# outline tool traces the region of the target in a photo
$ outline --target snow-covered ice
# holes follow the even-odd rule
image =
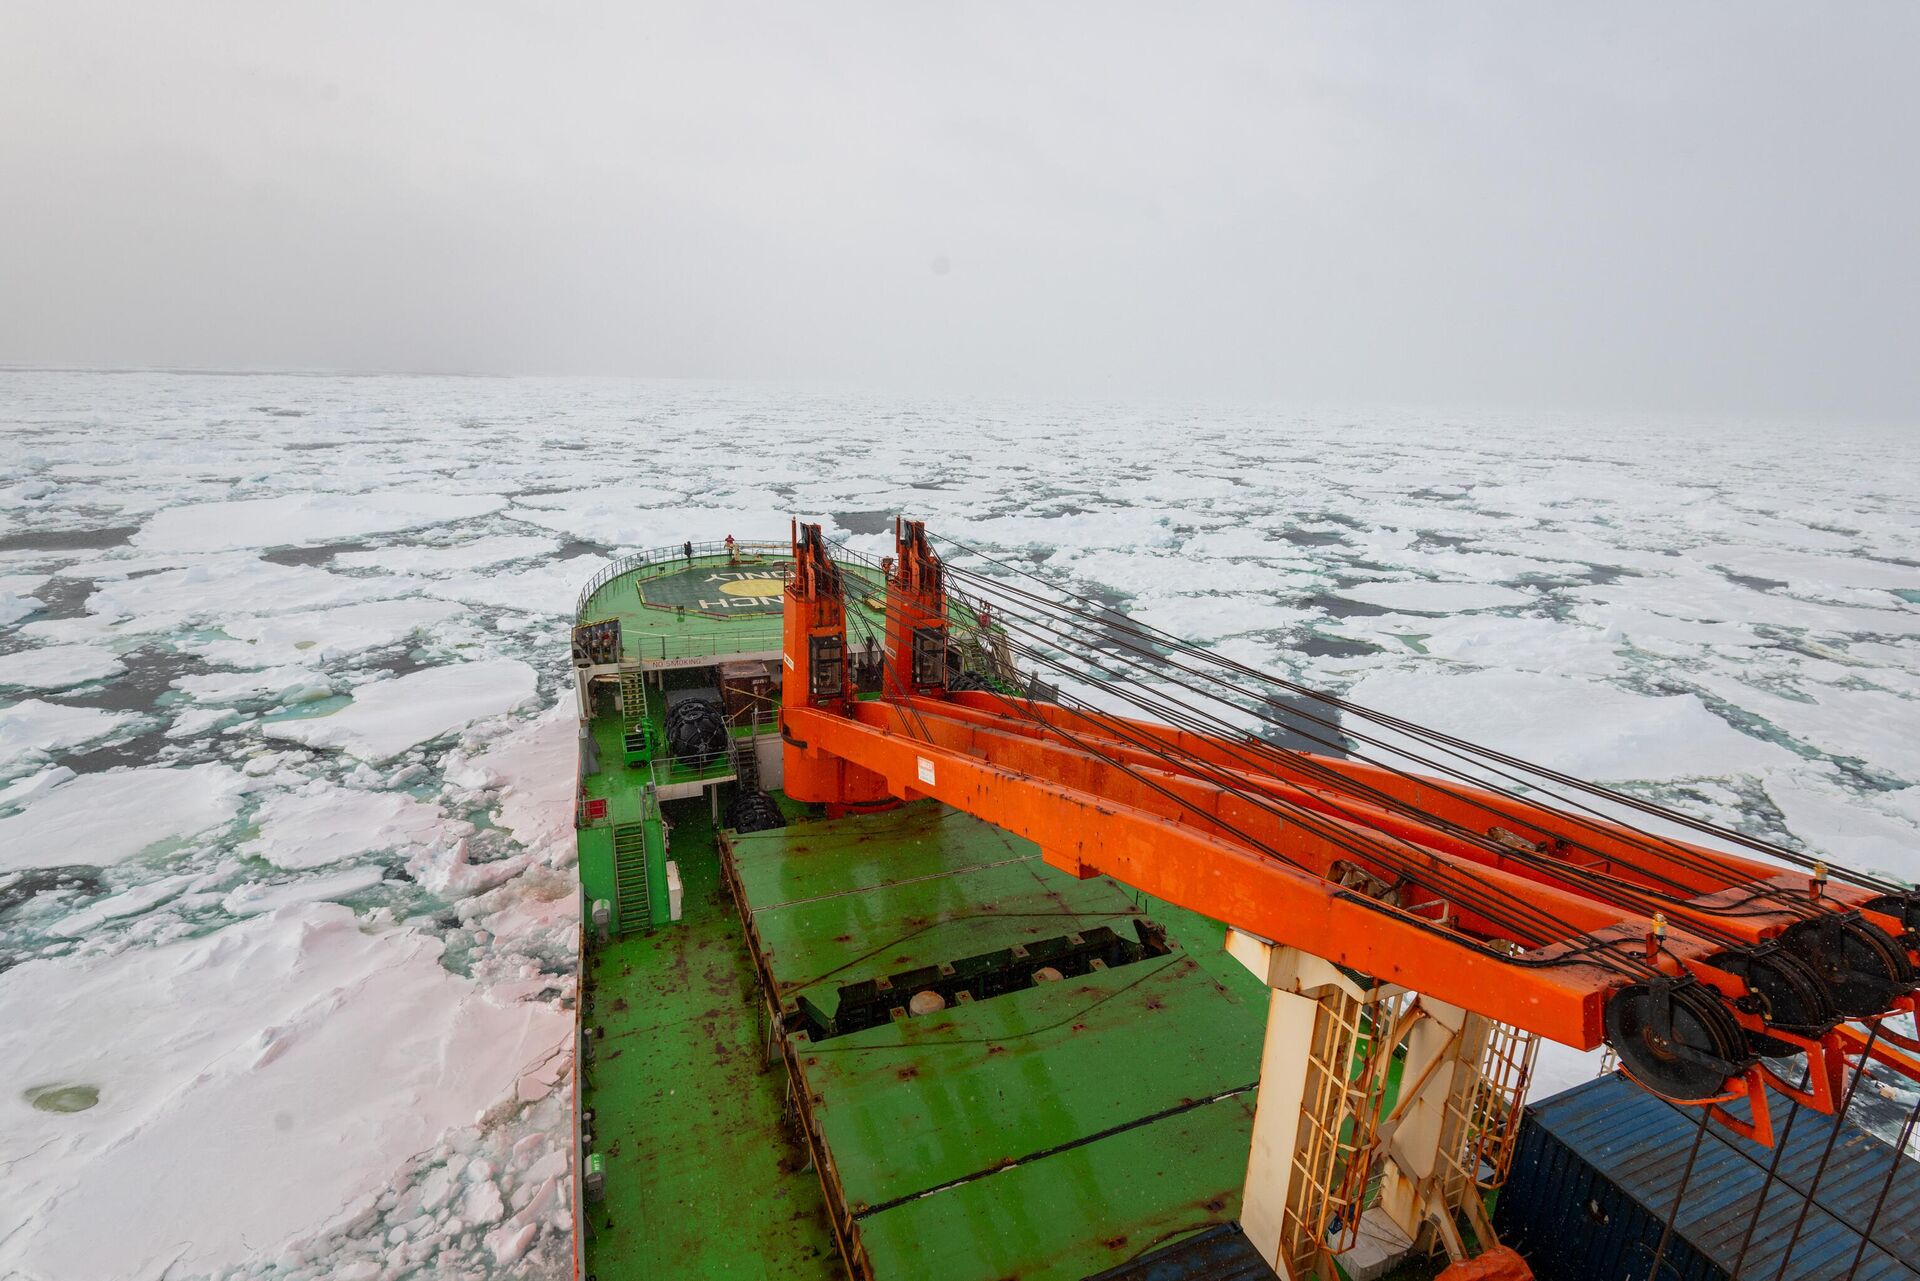
[[[226,766],[208,763],[182,768],[150,768],[79,775],[46,792],[12,817],[0,818],[0,870],[71,865],[106,866],[159,847],[167,847],[226,825],[238,814],[245,780]]]
[[[0,686],[41,690],[59,690],[112,676],[123,670],[123,663],[111,649],[98,645],[53,645],[0,655]]]
[[[258,837],[239,848],[242,853],[257,856],[282,869],[297,870],[315,868],[383,850],[411,852],[441,843],[450,844],[472,833],[471,824],[447,820],[436,806],[403,792],[375,792],[318,780],[296,790],[275,793],[262,804],[253,819],[260,829]]]
[[[1526,592],[1494,584],[1424,580],[1420,581],[1368,583],[1343,589],[1341,595],[1360,602],[1410,612],[1440,614],[1526,605],[1530,598]]]
[[[538,1001],[495,1001],[482,987],[440,966],[441,941],[407,927],[370,927],[345,907],[317,904],[283,909],[194,939],[93,961],[28,961],[0,975],[0,1071],[9,1105],[0,1110],[0,1149],[8,1152],[9,1232],[0,1238],[0,1272],[51,1278],[192,1276],[304,1257],[334,1229],[348,1232],[374,1210],[406,1162],[514,1098],[520,1078],[563,1051],[571,1015]],[[98,1101],[80,1112],[45,1111],[26,1105],[23,1091],[88,1090]]]
[[[565,1076],[576,920],[571,813],[574,747],[565,628],[579,586],[612,556],[688,539],[783,539],[793,515],[884,556],[895,511],[1138,619],[1263,666],[1845,862],[1920,877],[1920,452],[1903,437],[1837,427],[1394,411],[1324,415],[1232,406],[1028,405],[687,383],[10,372],[0,382],[0,429],[29,446],[0,462],[0,903],[0,1192],[0,1274],[44,1281],[123,1275],[382,1278],[568,1276]],[[69,1085],[101,1091],[84,1112],[36,1111],[24,1092]],[[1592,1074],[1591,1057],[1550,1050],[1539,1087]],[[46,550],[30,536],[50,529],[92,534],[75,550]]]
[[[238,617],[311,610],[320,605],[342,604],[379,597],[407,594],[411,585],[373,578],[352,578],[307,565],[283,565],[247,556],[225,555],[184,567],[101,583],[87,600],[88,611],[113,620],[124,633],[173,632],[198,624],[216,625]]]
[[[399,644],[450,620],[462,612],[456,604],[429,600],[387,600],[340,606],[336,608],[265,615],[238,615],[222,623],[221,632],[242,644],[207,643],[200,651],[214,661],[235,666],[260,666],[297,663],[316,664],[362,651]]]
[[[174,682],[174,687],[201,704],[213,706],[263,699],[280,703],[297,703],[325,697],[332,692],[332,684],[327,677],[307,667],[289,666],[181,677]]]
[[[470,789],[495,789],[502,799],[491,820],[511,832],[520,844],[530,850],[547,851],[572,842],[574,772],[578,748],[576,719],[571,702],[562,702],[536,718],[521,722],[511,731],[487,743],[483,751],[471,757],[461,752],[451,754],[444,767],[448,783]]]
[[[544,537],[499,535],[445,545],[427,545],[342,553],[333,559],[340,567],[378,569],[391,573],[430,575],[475,570],[508,562],[546,559],[559,550],[560,540]]]
[[[1442,727],[1450,734],[1583,778],[1606,783],[1727,777],[1793,766],[1791,753],[1732,728],[1693,694],[1649,696],[1562,676],[1480,669],[1437,678],[1410,671],[1377,671],[1353,685],[1348,697],[1363,706],[1424,725]]]
[[[360,687],[351,706],[327,716],[283,721],[265,727],[266,735],[320,747],[339,748],[369,761],[389,760],[414,746],[524,705],[535,695],[535,670],[520,660],[498,659],[433,667],[391,680]]]
[[[504,506],[504,500],[494,496],[461,496],[436,492],[378,492],[297,494],[170,507],[155,514],[132,540],[142,550],[200,552],[330,543],[424,526],[436,526],[484,516]]]
[[[232,915],[241,916],[274,911],[299,904],[346,899],[379,886],[385,878],[379,866],[364,865],[308,877],[287,880],[251,881],[239,885],[224,896],[222,906]]]
[[[64,704],[31,697],[9,705],[0,705],[0,780],[36,767],[58,752],[100,739],[140,719],[138,714]]]

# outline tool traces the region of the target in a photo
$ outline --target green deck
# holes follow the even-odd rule
[[[617,899],[616,839],[644,852],[645,917],[624,906],[609,944],[590,950],[581,1007],[595,1052],[582,1071],[581,1100],[606,1167],[606,1198],[585,1205],[584,1272],[603,1281],[744,1278],[778,1281],[845,1276],[825,1196],[789,1086],[789,1068],[804,1074],[807,1111],[827,1149],[835,1190],[877,1278],[1081,1278],[1238,1213],[1264,1020],[1265,990],[1221,950],[1221,926],[1101,880],[1079,882],[1047,868],[1030,844],[931,802],[855,819],[824,822],[779,797],[794,826],[736,840],[734,865],[767,955],[759,963],[791,1001],[805,990],[830,1006],[839,984],[1108,923],[1125,936],[1140,912],[1169,928],[1172,953],[813,1044],[769,1042],[761,970],[724,875],[706,795],[656,803],[645,789],[700,778],[668,761],[627,760],[615,689],[606,685],[589,728],[600,768],[581,779],[582,800],[606,805],[577,832],[584,899]],[[779,651],[781,618],[759,585],[740,589],[749,606],[716,605],[711,575],[785,570],[785,556],[658,558],[595,589],[580,617],[620,617],[626,671],[649,668],[648,717],[658,735],[669,686],[710,683],[706,664]],[[880,632],[880,615],[856,586],[848,602],[853,643]],[[667,922],[666,858],[679,866],[684,917]],[[850,578],[878,589],[870,568],[847,565]]]
[[[1237,1217],[1258,1071],[1265,1002],[1249,975],[1233,990],[1196,962],[1187,948],[1218,949],[1210,931],[1181,939],[1194,918],[1174,919],[1172,953],[813,1043],[799,1032],[794,1052],[846,1206],[876,1277],[1079,1279],[1190,1232]],[[1106,878],[1078,882],[1042,863],[1033,845],[945,807],[925,802],[889,813],[734,838],[733,858],[768,969],[786,1001],[806,993],[828,1011],[841,985],[1107,924],[1126,937],[1141,911],[1127,892]]]
[[[583,1021],[604,1031],[587,1072],[581,1103],[595,1113],[596,1149],[607,1157],[607,1200],[587,1207],[586,1271],[605,1281],[682,1278],[823,1279],[841,1275],[819,1188],[790,1129],[782,1124],[787,1076],[779,1064],[766,1065],[756,982],[737,915],[723,890],[702,802],[676,805],[674,851],[685,887],[683,920],[666,928],[624,936],[596,957],[588,973],[593,1005]]]

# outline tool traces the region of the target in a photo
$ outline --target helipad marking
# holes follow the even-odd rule
[[[750,578],[720,584],[719,589],[723,594],[767,599],[780,596],[784,589],[783,580],[776,578]]]

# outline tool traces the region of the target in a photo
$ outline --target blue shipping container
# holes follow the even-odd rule
[[[1754,1225],[1738,1278],[1762,1281],[1913,1281],[1920,1276],[1920,1162],[1901,1160],[1857,1270],[1851,1269],[1894,1159],[1893,1147],[1850,1124],[1842,1128],[1796,1240],[1794,1229],[1833,1127],[1832,1118],[1803,1110],[1784,1146],[1776,1179],[1761,1201],[1773,1152],[1710,1123],[1703,1139],[1660,1271],[1659,1281],[1731,1281],[1750,1222]],[[1603,1077],[1529,1107],[1509,1178],[1498,1199],[1494,1222],[1501,1239],[1527,1257],[1539,1281],[1646,1281],[1699,1128],[1699,1111],[1672,1106],[1619,1077]],[[1784,1120],[1789,1106],[1776,1096],[1776,1128]]]

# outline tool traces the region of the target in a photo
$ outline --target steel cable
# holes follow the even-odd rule
[[[1217,718],[1209,724],[1192,715],[1189,705],[1165,699],[1149,710],[1179,727],[1208,733],[1227,732],[1217,747],[1254,771],[1263,771],[1275,764],[1286,765],[1332,789],[1415,821],[1496,856],[1587,885],[1599,898],[1639,912],[1680,906],[1695,895],[1695,890],[1649,870],[1642,872],[1651,878],[1667,880],[1679,893],[1669,894],[1591,869],[1569,864],[1533,849],[1506,844],[1336,770],[1312,755],[1241,735],[1240,730]],[[1707,922],[1688,922],[1689,931],[1733,945],[1745,940]],[[1394,771],[1399,776],[1448,795],[1459,795],[1429,779]],[[1482,807],[1522,826],[1527,821],[1493,807]],[[1335,751],[1338,745],[1311,735],[1299,735]],[[1000,624],[1033,636],[1030,630],[1002,618]],[[1097,670],[1117,677],[1111,669],[1081,656]],[[1038,660],[1039,654],[1023,646],[1011,646]],[[1352,821],[1365,822],[1366,818],[1346,812]],[[1124,660],[1130,666],[1141,667],[1137,661]],[[1172,683],[1193,690],[1184,681]]]
[[[1350,726],[1294,708],[1229,681],[1222,681],[1167,657],[1159,651],[1170,647],[1169,643],[1155,640],[1149,648],[1117,642],[1114,647],[1150,657],[1158,664],[1217,682],[1247,700],[1294,718],[1320,725],[1343,737],[1370,744],[1394,756],[1415,761],[1442,773],[1525,804],[1524,799],[1483,776],[1410,751],[1407,747],[1363,733]],[[1653,836],[1581,802],[1481,762],[1473,762],[1480,770],[1553,799],[1569,809],[1593,815],[1594,822],[1576,813],[1561,813],[1559,817],[1588,830],[1679,862],[1707,875],[1717,871],[1716,865],[1699,851]],[[953,571],[988,590],[998,591],[1027,604],[1060,611],[1102,627],[1113,633],[1131,632],[1138,637],[1147,637],[1151,629],[1141,630],[1128,619],[1117,623],[1110,612],[1092,615],[1007,585],[999,580],[963,570]],[[1182,642],[1171,642],[1171,647],[1214,664],[1243,671],[1287,691],[1358,712],[1366,710],[1273,675],[1258,672]],[[1247,707],[1235,698],[1214,695],[1217,701],[1252,715],[1270,725],[1304,737],[1308,736],[1299,728]],[[1804,903],[1774,887],[1760,892],[1782,897],[1784,906],[1800,915],[1814,914]],[[1376,760],[1358,752],[1348,754],[1409,778],[1388,760]],[[1453,794],[1455,798],[1497,814],[1505,814],[1480,798]],[[1634,866],[1616,854],[1609,855],[1580,841],[1568,842],[1616,862]],[[1447,746],[1427,743],[1443,754],[1471,762],[1471,758]],[[1434,733],[1404,722],[1408,732]],[[1509,820],[1526,824],[1527,820],[1505,815]],[[1642,867],[1642,875],[1656,875]],[[1625,794],[1609,793],[1626,799]]]
[[[1190,706],[1167,699],[1151,707],[1129,692],[1120,695],[1149,713],[1202,732],[1219,733],[1230,740],[1218,745],[1240,763],[1259,771],[1279,759],[1338,791],[1353,794],[1364,803],[1382,806],[1424,825],[1445,831],[1487,852],[1534,867],[1558,877],[1584,882],[1616,905],[1638,911],[1675,905],[1680,899],[1587,869],[1577,868],[1541,854],[1505,845],[1386,793],[1357,782],[1309,755],[1242,736],[1242,730],[1216,717],[1199,725]],[[1704,923],[1689,922],[1689,930],[1731,944],[1741,941],[1738,937]],[[1324,794],[1318,798],[1340,810],[1350,821],[1367,823],[1366,816],[1353,814]],[[998,624],[1031,636],[1035,632],[1003,617]],[[1028,647],[1013,645],[1038,661],[1052,663],[1051,658]],[[1113,674],[1097,660],[1074,655],[1102,672]],[[1088,682],[1085,673],[1062,668],[1068,676]],[[1399,774],[1425,786],[1433,786],[1432,780]],[[1042,639],[1064,640],[1053,633],[1044,633]],[[1109,691],[1123,688],[1099,681]],[[1193,687],[1175,680],[1176,684],[1192,691]],[[1249,750],[1262,758],[1250,761]]]
[[[1328,705],[1425,742],[1500,763],[1659,818],[1708,834],[1805,868],[1823,861],[1614,789],[1610,789],[1384,713],[1199,649],[1165,631],[1128,619],[1123,627],[1138,637],[1176,651],[1201,655],[1225,668]],[[1111,610],[1018,566],[951,538],[939,539],[960,550],[1109,615]],[[1828,864],[1828,873],[1887,893],[1907,888],[1891,880]],[[986,576],[949,566],[952,572],[991,582]],[[1112,617],[1098,619],[1104,626],[1113,626]],[[1661,840],[1650,833],[1639,833],[1648,839]]]
[[[1764,1179],[1741,1241],[1741,1245],[1730,1274],[1733,1281],[1737,1281],[1742,1266],[1749,1250],[1759,1218],[1774,1183],[1796,1120],[1801,1111],[1800,1100],[1796,1097],[1790,1099],[1790,1110],[1785,1124],[1774,1145],[1774,1150]],[[1812,1068],[1810,1064],[1798,1088],[1803,1094],[1811,1081]]]
[[[1516,940],[1586,944],[1564,957],[1531,961],[1502,955],[1504,960],[1536,964],[1595,963],[1588,952],[1604,958],[1604,967],[1636,977],[1649,977],[1658,971],[1611,940],[1602,939],[1530,903],[1517,902],[1472,873],[1449,865],[1445,874],[1436,876],[1432,863],[1410,861],[1397,844],[1431,859],[1433,855],[1399,837],[1370,833],[1364,836],[1329,828],[1311,811],[1244,790],[1238,780],[1216,774],[1208,781],[1278,819],[1289,820],[1349,853],[1391,868],[1408,880],[1420,883],[1508,930]],[[1316,872],[1134,770],[994,691],[992,695],[1017,715],[1121,771],[1245,843],[1319,878]],[[1121,727],[1105,723],[1091,706],[1070,709],[1104,727],[1106,731],[1186,772],[1197,766],[1212,773],[1212,767],[1191,758],[1177,759]],[[1077,680],[1085,680],[1084,674],[1050,657],[1035,653],[1034,658]],[[1139,706],[1130,689],[1097,680],[1087,682]],[[1461,943],[1485,950],[1483,945],[1463,936]]]
[[[1915,1106],[1910,1110],[1894,1145],[1887,1174],[1875,1202],[1874,1208],[1864,1229],[1845,1281],[1852,1281],[1863,1261],[1867,1247],[1876,1228],[1892,1187],[1907,1156],[1907,1149],[1920,1118],[1920,1098],[1916,1098]]]
[[[1272,698],[1171,660],[1157,650],[1123,643],[1114,647],[1149,658],[1159,665],[1217,682],[1237,695],[1239,699],[1216,694],[1210,695],[1214,700],[1248,714],[1274,727],[1304,737],[1312,737],[1309,733],[1254,708],[1248,708],[1239,698],[1278,711],[1287,716],[1322,726],[1341,737],[1371,744],[1392,755],[1416,761],[1440,772],[1482,788],[1493,790],[1514,800],[1523,799],[1490,782],[1482,776],[1409,751],[1406,747],[1359,732],[1347,725],[1288,706]],[[1576,809],[1583,810],[1624,830],[1630,837],[1623,837],[1618,830],[1605,829],[1574,814],[1563,814],[1559,816],[1616,839],[1628,839],[1633,836],[1646,837],[1639,845],[1653,852],[1657,848],[1647,843],[1654,838],[1609,818],[1581,802],[1557,795],[1549,789],[1534,788],[1540,792]],[[1699,854],[1682,846],[1663,845],[1656,850],[1669,857],[1691,862],[1697,870],[1712,870],[1712,864],[1702,860]],[[977,581],[1041,607],[1065,608],[1037,596],[1011,589],[991,578],[978,578]],[[1456,798],[1525,825],[1526,821],[1489,806],[1480,798],[1453,794]],[[1407,774],[1389,761],[1375,760],[1363,754],[1348,751],[1347,754],[1409,778],[1419,777]],[[1201,650],[1186,646],[1188,652],[1218,664],[1226,661]],[[1500,770],[1487,771],[1522,786],[1534,786]],[[1291,684],[1278,677],[1265,677],[1283,688]],[[1104,626],[1117,631],[1110,619],[1095,619]],[[1609,857],[1590,846],[1580,845],[1597,855]],[[1447,755],[1460,755],[1443,748]],[[1421,778],[1422,783],[1433,780]]]
[[[1660,1268],[1667,1252],[1706,1131],[1712,1110],[1704,1106],[1697,1109],[1700,1115],[1697,1128],[1685,1167],[1648,1273],[1648,1281],[1658,1281]]]
[[[1861,1080],[1867,1073],[1867,1064],[1880,1030],[1878,1021],[1869,1025],[1869,1035],[1862,1052],[1860,1064],[1844,1094],[1810,1185],[1803,1198],[1802,1205],[1773,1281],[1781,1281],[1803,1230],[1808,1215]]]

